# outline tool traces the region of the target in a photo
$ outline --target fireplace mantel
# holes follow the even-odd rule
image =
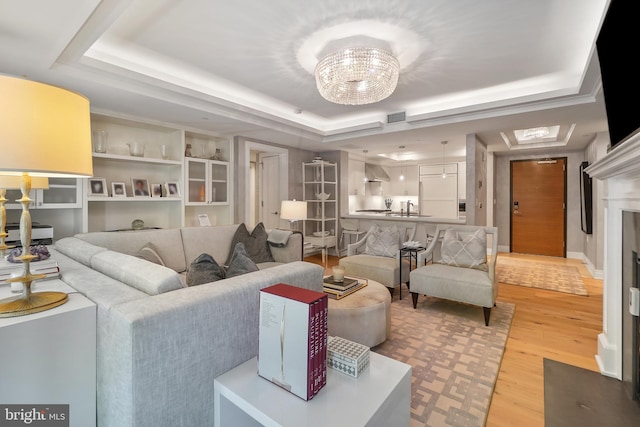
[[[604,208],[604,236],[605,240],[604,259],[603,308],[603,332],[598,335],[598,352],[596,359],[602,374],[616,378],[622,379],[623,348],[622,343],[622,311],[628,308],[623,307],[622,290],[622,212],[626,210],[640,211],[640,132],[631,138],[620,144],[587,168],[586,172],[592,177],[604,181],[605,185]]]
[[[614,178],[621,179],[636,179],[640,177],[640,131],[631,138],[617,146],[604,157],[595,162],[585,170],[591,177],[603,180]]]

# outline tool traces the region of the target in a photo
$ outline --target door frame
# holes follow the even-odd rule
[[[266,152],[257,152],[257,168],[258,175],[257,198],[260,205],[255,207],[257,208],[259,213],[257,216],[258,218],[258,222],[265,222],[264,190],[265,186],[264,179],[264,165],[263,163],[265,158],[278,158],[278,169],[282,166],[280,161],[281,159],[280,155]],[[278,188],[278,195],[281,201],[283,197],[281,193],[282,189]],[[275,210],[279,211],[281,207],[277,206]],[[282,224],[279,222],[277,227],[281,227]],[[280,169],[278,173],[280,176]]]
[[[288,149],[269,145],[248,140],[244,145],[245,163],[244,167],[245,173],[245,182],[248,185],[250,178],[250,157],[251,151],[256,151],[266,153],[272,153],[278,155],[280,159],[280,182],[279,184],[281,197],[289,198],[288,179]],[[249,207],[252,202],[248,189],[244,193],[244,206],[245,204],[243,223],[250,223],[250,211]]]
[[[536,158],[518,159],[510,160],[509,165],[509,183],[510,187],[509,202],[509,253],[513,252],[513,172],[513,164],[518,162],[533,161],[539,162],[542,161],[554,161],[564,160],[564,183],[563,181],[564,189],[564,209],[563,228],[564,232],[563,239],[564,244],[563,251],[563,257],[567,258],[567,213],[568,209],[567,202],[567,183],[568,161],[568,157],[552,157]]]

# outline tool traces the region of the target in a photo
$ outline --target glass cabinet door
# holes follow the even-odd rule
[[[207,160],[190,158],[186,160],[185,170],[186,178],[186,199],[185,203],[189,205],[202,205],[207,204],[207,191],[206,187],[207,181]]]
[[[224,162],[210,161],[210,196],[209,201],[213,204],[224,204],[228,203],[228,180],[229,166],[228,162]]]
[[[78,179],[74,178],[49,178],[49,189],[37,191],[36,207],[40,209],[71,208],[78,208],[82,207],[81,185]]]

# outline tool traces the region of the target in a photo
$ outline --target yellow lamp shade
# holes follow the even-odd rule
[[[89,100],[83,96],[65,89],[19,78],[0,75],[0,143],[2,147],[2,153],[0,157],[0,171],[18,174],[27,173],[31,176],[70,177],[88,177],[93,175],[92,164],[90,116]]]

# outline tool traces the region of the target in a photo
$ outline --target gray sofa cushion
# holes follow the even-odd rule
[[[91,261],[91,267],[96,270],[112,278],[120,281],[150,295],[154,295],[171,291],[183,288],[184,286],[178,274],[170,268],[164,267],[130,255],[112,251],[105,251],[94,256]]]
[[[220,262],[223,262],[227,260],[232,249],[231,243],[238,227],[237,223],[229,225],[224,225],[208,227],[183,227],[181,231],[186,260],[188,264],[194,261],[200,254],[207,253]]]
[[[232,241],[231,248],[235,248],[236,244],[240,242],[244,244],[248,255],[254,263],[271,262],[275,261],[272,256],[269,245],[267,241],[268,235],[262,222],[255,226],[251,233],[249,233],[244,223],[239,225]],[[232,254],[231,252],[226,262],[226,265],[230,265]]]
[[[156,247],[159,254],[166,266],[178,272],[184,271],[187,269],[181,231],[178,227],[174,229],[162,229],[131,231],[109,232],[94,232],[77,234],[74,236],[95,245],[101,246],[110,250],[134,256],[137,256],[140,250],[150,242]]]
[[[56,241],[54,248],[58,251],[83,264],[89,268],[91,265],[91,260],[94,255],[106,251],[106,248],[95,245],[74,237],[67,237]]]

